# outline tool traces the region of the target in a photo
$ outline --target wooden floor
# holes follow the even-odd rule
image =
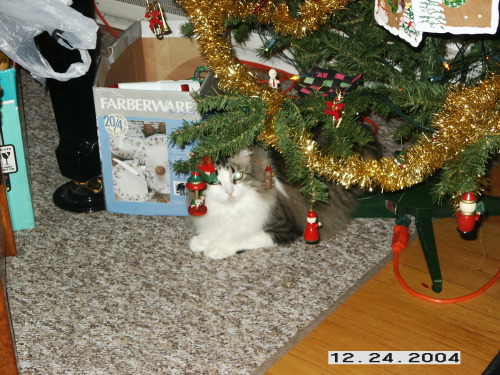
[[[422,300],[406,292],[395,279],[392,261],[362,287],[315,329],[280,359],[267,371],[266,375],[375,374],[434,374],[473,375],[482,373],[500,349],[500,283],[496,283],[484,293],[470,300],[455,304],[438,304]],[[419,292],[438,298],[450,298],[468,294],[480,288],[498,271],[500,264],[500,216],[490,216],[484,223],[475,242],[462,240],[456,230],[456,220],[452,218],[441,219],[433,223],[443,279],[443,292],[436,295],[429,287],[431,283],[418,238],[411,243],[400,256],[400,272],[410,287]],[[461,351],[461,365],[328,365],[328,351]],[[496,195],[500,195],[500,178],[494,187]]]

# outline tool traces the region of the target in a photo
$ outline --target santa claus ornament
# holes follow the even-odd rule
[[[475,228],[476,223],[480,218],[480,214],[477,210],[476,196],[471,192],[467,192],[462,195],[459,205],[459,210],[456,214],[458,224],[456,229],[461,233],[465,235],[471,233]]]
[[[319,228],[322,224],[317,222],[317,215],[315,211],[310,210],[307,214],[307,222],[306,227],[304,231],[304,240],[308,243],[313,244],[319,242],[320,237],[319,232]]]

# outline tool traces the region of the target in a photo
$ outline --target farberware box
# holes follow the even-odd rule
[[[191,92],[200,90],[200,81],[195,79],[196,73],[203,69],[204,62],[198,51],[195,41],[179,35],[178,31],[181,21],[168,22],[173,33],[160,40],[155,37],[145,21],[137,21],[126,30],[109,49],[109,56],[100,62],[93,90],[97,121],[106,206],[109,212],[148,215],[168,215],[187,216],[186,182],[189,175],[175,175],[171,165],[176,160],[189,158],[190,148],[182,149],[171,144],[169,134],[182,125],[183,121],[195,121],[200,119]]]

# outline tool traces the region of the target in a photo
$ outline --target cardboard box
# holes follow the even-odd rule
[[[150,32],[147,21],[137,21],[126,30],[109,49],[109,56],[100,62],[93,90],[97,121],[106,206],[109,212],[148,215],[164,215],[187,216],[187,205],[185,184],[189,175],[175,175],[171,164],[178,159],[188,159],[190,150],[172,146],[168,135],[185,121],[195,121],[200,119],[190,92],[123,89],[116,88],[119,83],[132,82],[149,82],[163,80],[185,80],[194,77],[196,69],[205,64],[194,41],[181,36],[178,31],[181,21],[168,23],[173,33],[159,40]]]
[[[24,125],[22,119],[18,98],[18,90],[16,69],[13,68],[0,71],[0,85],[1,89],[0,96],[0,132],[1,136],[0,143],[0,153],[2,169],[6,180],[7,196],[13,230],[17,231],[31,228],[35,226],[35,217],[33,208],[29,174],[27,149]]]

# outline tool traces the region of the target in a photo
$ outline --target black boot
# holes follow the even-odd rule
[[[73,212],[92,212],[104,210],[105,207],[102,186],[102,180],[99,178],[95,178],[84,182],[71,181],[62,185],[54,192],[53,197],[54,202],[59,208]]]
[[[54,202],[60,208],[74,212],[92,212],[104,209],[104,197],[100,180],[101,170],[96,121],[92,87],[95,75],[94,62],[84,76],[64,81],[60,81],[53,79],[47,79],[47,86],[50,94],[59,136],[59,144],[56,150],[57,161],[61,174],[71,180],[57,189],[53,196]],[[76,50],[70,50],[63,47],[47,33],[41,33],[36,39],[41,53],[48,61],[56,72],[65,72],[72,63],[80,61],[80,53]],[[75,0],[71,6],[87,17],[93,17],[93,2],[85,0]],[[95,51],[89,51],[92,57]]]

